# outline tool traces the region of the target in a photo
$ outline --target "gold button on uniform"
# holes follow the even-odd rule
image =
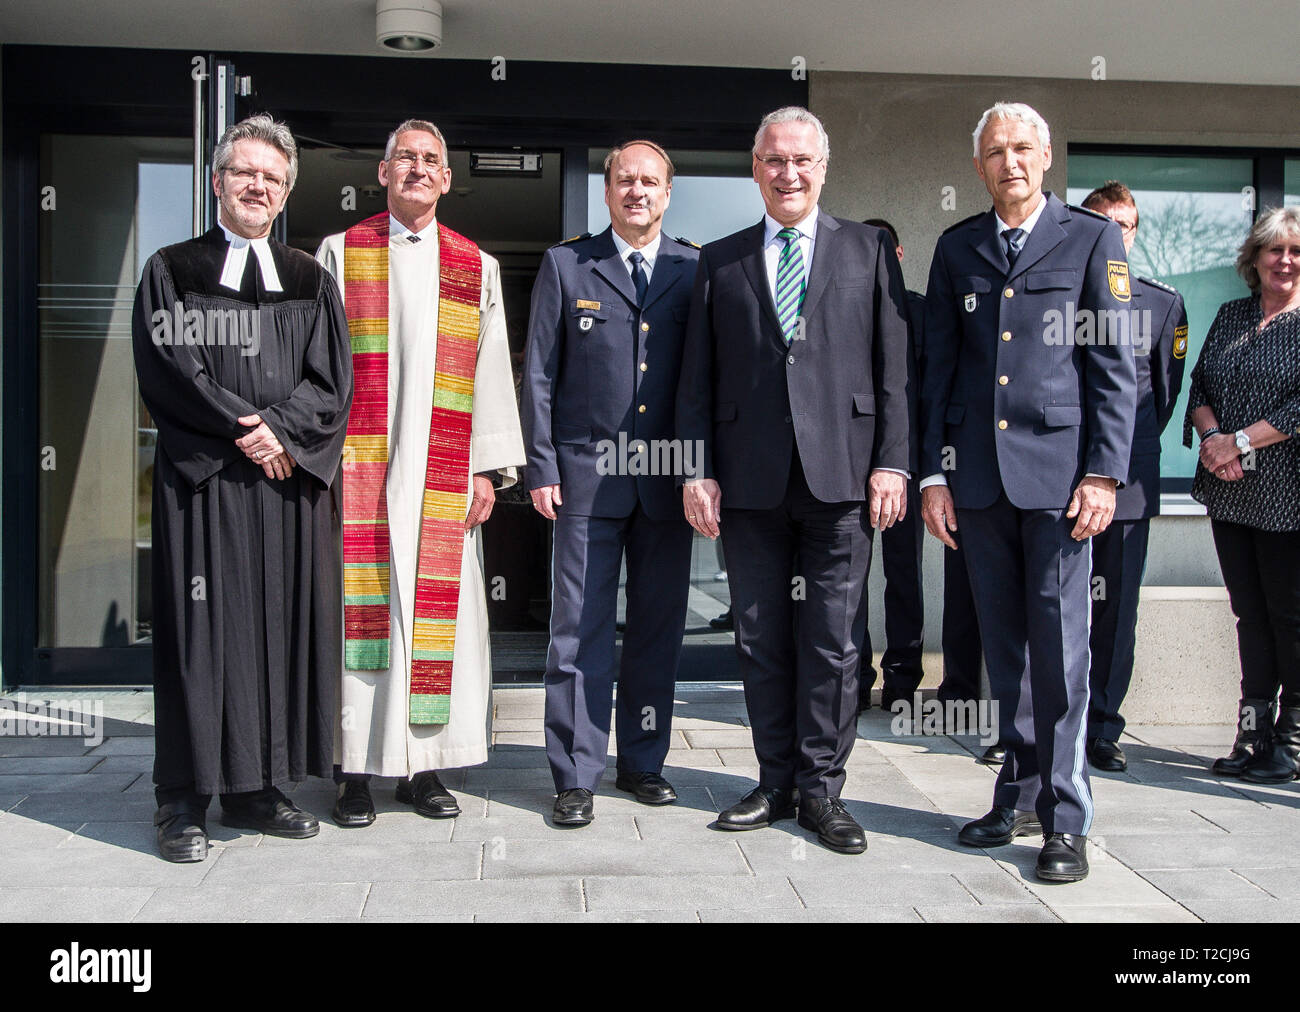
[[[1004,430],[1008,428],[1008,422],[1004,419],[998,421],[998,427],[1000,430]]]
[[[1011,332],[1007,331],[1002,333],[1001,338],[1004,342],[1011,340],[1012,336]]]
[[[641,325],[641,330],[644,332],[649,330],[650,326],[648,322],[643,322]]]
[[[998,383],[1003,386],[1007,385],[1009,381],[1009,377],[1005,375],[998,377]]]
[[[648,365],[643,362],[639,365],[640,371],[645,372],[648,370]]]
[[[638,413],[645,413],[647,409],[645,405],[643,404],[638,407]]]
[[[1009,298],[1013,297],[1014,292],[1013,289],[1008,287],[1004,291],[1004,296],[1009,299]]]

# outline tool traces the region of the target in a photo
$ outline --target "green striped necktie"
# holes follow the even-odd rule
[[[801,233],[797,228],[785,227],[776,235],[786,243],[778,258],[776,285],[776,303],[778,319],[787,345],[793,340],[800,310],[802,306],[806,289],[804,261],[799,241]]]

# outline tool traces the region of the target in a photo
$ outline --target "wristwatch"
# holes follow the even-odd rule
[[[1246,434],[1245,430],[1237,430],[1234,435],[1236,445],[1240,453],[1244,455],[1251,452],[1252,448],[1249,436]]]

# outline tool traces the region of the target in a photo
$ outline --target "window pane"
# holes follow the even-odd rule
[[[1190,374],[1220,304],[1249,294],[1235,270],[1236,251],[1252,223],[1253,161],[1246,158],[1076,153],[1069,154],[1067,198],[1077,205],[1092,189],[1111,179],[1121,180],[1132,191],[1139,210],[1139,230],[1129,258],[1133,275],[1152,277],[1178,289],[1183,296],[1189,320],[1189,341],[1182,393],[1162,437],[1161,479],[1178,479],[1174,487],[1189,491],[1197,457],[1195,450],[1182,447],[1181,438]]]
[[[126,646],[149,639],[151,633],[150,512],[155,431],[137,391],[130,337],[133,299],[143,263],[157,247],[189,238],[191,189],[190,142],[182,139],[47,135],[42,139],[41,184],[53,188],[54,204],[40,218],[39,324],[39,416],[42,469],[39,488],[38,581],[38,646],[43,647]]]
[[[1300,159],[1286,159],[1284,163],[1284,205],[1289,206],[1300,206]]]

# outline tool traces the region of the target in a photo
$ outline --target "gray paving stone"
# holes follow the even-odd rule
[[[1197,816],[1231,834],[1288,833],[1294,838],[1300,836],[1300,811],[1276,805],[1261,804],[1256,802],[1242,802],[1235,805],[1222,804],[1210,805],[1195,805],[1193,810]]]
[[[457,842],[486,842],[488,846],[486,857],[490,861],[497,854],[508,854],[514,843],[521,840],[553,839],[560,832],[580,832],[584,839],[631,841],[640,840],[635,819],[632,815],[603,812],[588,826],[574,831],[559,830],[551,824],[548,817],[539,813],[531,815],[520,814],[495,817],[468,819],[463,816],[456,819],[451,838]]]
[[[543,749],[507,747],[492,749],[487,763],[465,772],[477,774],[486,771],[505,770],[549,770],[548,763]]]
[[[415,880],[408,882],[375,882],[370,890],[362,917],[367,921],[387,918],[412,919],[423,917],[449,917],[522,913],[583,912],[582,883],[576,878],[565,879],[551,878],[532,880],[445,881],[439,880]]]
[[[464,790],[527,789],[548,790],[553,801],[554,793],[553,778],[548,768],[541,764],[530,764],[528,768],[494,768],[478,767],[467,770],[464,776],[463,786]],[[447,783],[448,789],[454,789]]]
[[[30,794],[10,810],[10,814],[15,814],[37,821],[75,828],[87,822],[118,821],[151,821],[157,808],[152,790],[139,792],[82,794],[78,795],[42,794]]]
[[[0,920],[15,922],[121,922],[131,920],[155,891],[153,887],[93,886],[6,886],[0,892]]]
[[[107,774],[101,775],[93,773],[73,774],[0,774],[0,793],[47,794],[56,794],[64,796],[82,796],[90,794],[110,794],[121,793],[138,778],[138,773]]]
[[[58,844],[61,849],[95,849],[107,846],[131,850],[154,857],[158,856],[156,827],[150,822],[88,822]],[[255,847],[263,840],[260,836],[222,826],[210,813],[207,826],[211,848],[218,849],[226,847]]]
[[[498,717],[493,720],[492,729],[493,733],[510,732],[527,732],[540,731],[544,729],[544,719],[542,714],[531,717]]]
[[[991,904],[972,906],[964,904],[951,905],[929,904],[920,904],[915,908],[922,920],[931,923],[969,922],[974,923],[1060,923],[1061,918],[1045,905],[1036,902],[1032,904],[1021,903],[1009,904]]]
[[[1208,745],[1222,747],[1225,754],[1230,749],[1234,734],[1233,716],[1229,714],[1225,723],[1212,725],[1127,725],[1125,731],[1125,738],[1121,743],[1126,749],[1130,740],[1152,745],[1175,747],[1185,744],[1200,747]]]
[[[231,848],[224,851],[210,878],[211,885],[260,887],[264,884],[289,884],[363,882],[405,882],[444,879],[478,879],[483,849],[481,844],[440,842],[388,845],[368,843],[325,845],[318,840],[294,841],[298,847]]]
[[[153,754],[147,755],[122,755],[102,757],[92,771],[97,775],[125,773],[142,774],[152,774],[154,762]]]
[[[89,754],[98,756],[121,755],[154,755],[154,742],[152,738],[136,736],[109,738],[100,745],[90,750]]]
[[[1225,832],[1224,828],[1192,811],[1171,806],[1154,810],[1147,810],[1133,806],[1113,806],[1097,800],[1095,820],[1089,836],[1094,839],[1158,832],[1185,835],[1198,833],[1221,835]]]
[[[670,780],[677,769],[684,768],[715,768],[725,765],[721,750],[702,748],[688,748],[686,749],[670,749],[666,755],[663,775]],[[751,762],[754,754],[750,749]]]
[[[619,877],[601,876],[585,877],[583,881],[588,909],[596,913],[617,910],[688,910],[723,909],[731,911],[774,910],[799,910],[800,903],[789,882],[782,876],[739,876],[708,874],[669,874],[662,876]]]
[[[20,882],[26,885],[53,885],[88,889],[110,887],[156,887],[166,885],[196,886],[212,872],[224,852],[209,855],[207,861],[190,864],[175,864],[165,861],[155,853],[148,853],[107,845],[95,848],[51,847],[38,850],[9,850],[4,853],[4,873],[6,882]]]
[[[0,759],[0,774],[7,776],[60,774],[83,774],[100,765],[103,760],[90,756],[27,756],[27,757]],[[114,772],[100,770],[97,772]]]
[[[1073,883],[1050,883],[1037,880],[1035,866],[1041,842],[1036,839],[1022,839],[1009,846],[995,849],[991,853],[1001,866],[1019,879],[1029,891],[1058,912],[1066,906],[1158,905],[1169,902],[1168,897],[1141,876],[1089,842],[1088,854],[1090,869],[1087,879]]]
[[[1195,900],[1255,900],[1268,898],[1267,892],[1226,868],[1207,868],[1186,870],[1146,871],[1142,876],[1176,902],[1186,904]]]
[[[369,888],[369,883],[336,883],[327,887],[266,884],[254,889],[239,885],[205,885],[198,888],[165,887],[157,889],[135,916],[135,921],[150,922],[254,921],[259,922],[310,922],[338,918],[359,920]]]
[[[28,795],[23,794],[0,794],[0,814],[13,808]]]
[[[538,913],[502,913],[479,915],[475,917],[475,923],[699,923],[699,918],[694,910],[675,911],[610,911],[579,913],[570,911]]]
[[[791,875],[790,880],[803,903],[810,908],[922,905],[977,905],[977,901],[955,876],[941,872],[905,872],[881,863],[875,866],[864,864],[869,873],[849,875],[832,875],[810,869],[803,873]],[[860,861],[871,854],[867,855],[845,859]]]
[[[5,759],[17,757],[57,757],[61,756],[74,757],[85,755],[91,748],[80,738],[15,736],[17,735],[0,735],[0,773],[5,771]]]
[[[674,845],[658,841],[623,841],[583,839],[580,830],[557,830],[555,839],[518,840],[509,844],[505,860],[484,861],[482,873],[484,879],[551,877],[623,877],[703,875],[725,875],[750,876],[749,870],[733,840],[712,839],[705,833],[696,841]]]
[[[691,748],[715,748],[720,750],[741,750],[753,755],[753,743],[752,732],[747,728],[738,727],[733,729],[717,729],[705,730],[693,729],[681,731],[687,746]]]
[[[1292,901],[1300,901],[1300,876],[1291,868],[1237,867],[1232,870],[1277,899]]]
[[[707,923],[918,923],[921,919],[913,907],[902,905],[885,906],[813,908],[750,910],[702,910],[697,913],[701,921]]]
[[[1187,905],[1195,915],[1205,921],[1219,923],[1240,922],[1249,923],[1253,922],[1286,923],[1300,921],[1300,901],[1288,899],[1266,899],[1257,900],[1236,900],[1228,901],[1202,900],[1190,901]],[[1249,969],[1246,965],[1239,969]]]
[[[376,822],[367,828],[343,828],[336,825],[328,813],[328,808],[315,808],[320,822],[320,834],[314,840],[325,846],[348,846],[359,844],[373,847],[397,844],[411,845],[448,843],[452,838],[454,823],[467,816],[463,814],[456,819],[431,819],[416,815],[410,807],[393,805],[390,810],[379,810],[378,801]],[[271,848],[300,847],[303,841],[264,835],[261,846]],[[477,810],[477,814],[467,817],[480,819],[485,802],[481,799],[469,799],[459,796],[463,811]]]
[[[964,869],[955,873],[959,882],[972,893],[980,904],[989,907],[1006,907],[1020,904],[1041,905],[1042,900],[1027,888],[1018,876],[1011,875],[995,862],[990,861],[991,868],[983,869]]]
[[[516,746],[539,750],[544,754],[545,740],[543,731],[540,729],[527,731],[509,731],[495,732],[492,739],[494,750],[501,750],[505,746]]]
[[[1293,837],[1279,832],[1275,837],[1271,835],[1224,834],[1220,835],[1192,834],[1177,836],[1162,834],[1142,834],[1108,836],[1107,849],[1126,865],[1141,871],[1161,869],[1269,866],[1300,868],[1300,849],[1295,847]]]
[[[696,715],[694,711],[685,712],[679,711],[674,713],[672,725],[675,730],[700,730],[704,731],[719,730],[733,730],[742,726],[743,714],[739,713],[721,713],[712,717]]]
[[[29,849],[36,851],[57,846],[71,837],[74,827],[61,826],[24,818],[15,814],[0,815],[0,850]]]
[[[1055,909],[1063,921],[1071,923],[1197,923],[1202,919],[1176,902],[1158,904],[1110,905],[1086,906],[1060,906]]]

